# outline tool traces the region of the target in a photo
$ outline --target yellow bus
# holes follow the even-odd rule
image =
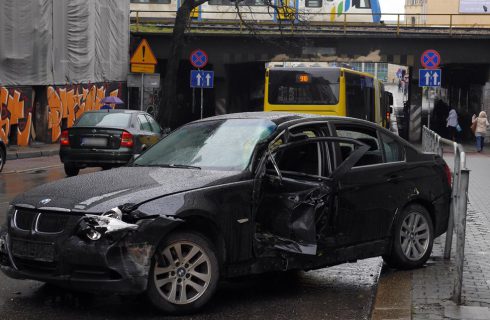
[[[385,127],[389,126],[390,107],[393,103],[393,98],[389,92],[385,92],[383,83],[377,79],[372,74],[360,72],[346,68],[332,67],[288,67],[270,66],[266,70],[264,97],[264,110],[300,113],[308,113],[322,115],[345,116],[363,119],[373,122]]]

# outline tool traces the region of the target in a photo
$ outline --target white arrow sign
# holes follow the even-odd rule
[[[427,72],[425,75],[426,82],[426,86],[429,86],[430,84],[430,79],[431,77],[430,72]]]
[[[433,74],[433,80],[434,78],[433,82],[433,86],[434,85],[436,86],[439,85],[438,79],[439,77],[437,73],[437,72]]]
[[[200,73],[198,73],[196,77],[197,81],[197,86],[200,87],[201,85],[201,81],[202,77]]]
[[[210,86],[210,82],[211,76],[209,73],[207,73],[205,79],[206,77],[206,86],[208,87]]]

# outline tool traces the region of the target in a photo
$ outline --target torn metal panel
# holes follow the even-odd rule
[[[317,221],[323,221],[322,216],[329,210],[325,210],[330,201],[331,187],[323,183],[318,184],[288,180],[285,180],[282,186],[278,186],[268,187],[268,191],[262,201],[257,219],[261,224],[263,231],[272,235],[267,241],[270,246],[290,252],[312,255],[317,254]],[[295,192],[289,192],[295,188],[300,189]],[[267,246],[266,242],[262,244]]]

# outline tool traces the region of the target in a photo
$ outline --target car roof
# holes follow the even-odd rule
[[[364,120],[355,118],[334,116],[322,116],[311,114],[294,113],[282,112],[247,112],[243,113],[234,113],[215,116],[195,121],[196,122],[215,120],[238,119],[262,119],[269,120],[273,122],[278,125],[288,122],[301,123],[299,122],[321,121],[325,121],[334,120],[347,122],[367,125],[374,126],[374,123]]]
[[[101,110],[92,110],[84,112],[86,113],[125,113],[129,114],[144,113],[143,111],[138,110],[120,109],[105,109]]]

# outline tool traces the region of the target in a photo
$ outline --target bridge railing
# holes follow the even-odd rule
[[[259,28],[265,26],[275,26],[293,21],[291,30],[306,30],[310,27],[335,27],[346,32],[353,28],[360,27],[367,27],[389,31],[398,34],[415,32],[419,29],[437,29],[440,34],[452,34],[461,30],[476,29],[474,30],[490,29],[490,14],[399,14],[389,13],[375,14],[382,21],[378,23],[373,22],[373,14],[363,13],[345,13],[332,15],[326,12],[308,12],[303,9],[296,10],[293,14],[288,14],[278,21],[278,13],[273,10],[266,10],[262,7],[245,7],[240,11],[243,21],[241,21],[236,8],[232,6],[226,6],[219,10],[208,10],[201,9],[191,12],[193,28],[206,24],[210,29],[214,24],[219,30],[219,26],[227,25],[236,26],[236,29],[244,30],[247,22]],[[175,10],[131,10],[130,15],[132,31],[142,31],[149,27],[170,27],[175,17]],[[208,16],[216,16],[211,18]]]
[[[422,137],[422,147],[424,152],[432,152],[443,156],[444,148],[446,146],[450,147],[454,153],[454,161],[452,177],[452,188],[450,212],[446,237],[444,256],[445,259],[450,259],[453,236],[453,230],[456,230],[456,274],[452,299],[457,303],[461,304],[462,283],[463,279],[464,254],[468,193],[469,181],[469,171],[466,167],[466,154],[462,145],[447,139],[442,138],[438,134],[424,126]]]

